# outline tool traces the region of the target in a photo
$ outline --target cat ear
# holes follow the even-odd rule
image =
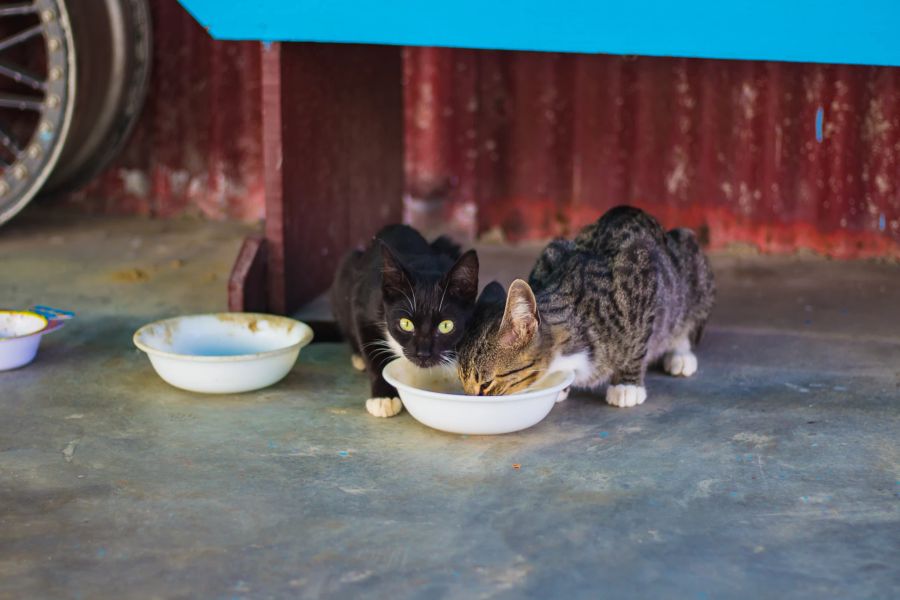
[[[479,262],[475,250],[469,250],[460,257],[444,277],[444,283],[447,295],[461,300],[470,304],[475,304],[478,290],[478,280]]]
[[[385,298],[398,296],[404,293],[410,286],[407,274],[404,268],[387,245],[382,242],[381,245],[382,267],[382,292]]]
[[[489,306],[499,304],[505,304],[506,298],[506,292],[501,284],[496,281],[491,281],[482,291],[478,298],[477,303],[478,306]]]
[[[500,341],[504,346],[514,348],[521,348],[532,341],[539,325],[539,317],[535,297],[529,285],[521,279],[517,279],[511,284],[507,296],[505,309],[499,330]]]

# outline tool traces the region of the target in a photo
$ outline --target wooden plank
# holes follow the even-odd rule
[[[274,312],[287,315],[319,295],[329,287],[339,259],[347,250],[367,243],[382,225],[400,220],[403,188],[403,118],[401,48],[350,45],[274,44],[263,50],[263,87],[264,155],[266,172],[269,309]]]
[[[266,276],[266,246],[264,238],[259,235],[253,235],[245,238],[231,272],[228,283],[228,301],[229,311],[236,312],[268,312]]]
[[[262,145],[263,154],[266,218],[265,235],[268,245],[266,260],[267,264],[267,285],[269,310],[282,314],[287,313],[285,297],[285,270],[284,261],[285,243],[283,199],[282,122],[281,51],[281,44],[261,45]]]

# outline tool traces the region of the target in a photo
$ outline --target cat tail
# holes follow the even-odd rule
[[[698,345],[702,338],[705,325],[710,315],[716,295],[715,278],[707,257],[702,250],[698,237],[692,230],[684,228],[670,230],[666,235],[668,246],[675,256],[682,272],[689,286],[688,293],[688,306],[687,317],[689,322],[693,323],[690,339],[694,348]]]
[[[434,252],[448,256],[454,260],[458,259],[461,255],[461,246],[445,235],[442,235],[431,242],[430,246]]]
[[[360,350],[358,343],[354,336],[354,322],[352,305],[353,287],[356,280],[360,261],[364,253],[355,249],[346,253],[341,259],[335,273],[334,278],[328,292],[330,307],[343,339],[349,341],[354,352],[358,354]]]

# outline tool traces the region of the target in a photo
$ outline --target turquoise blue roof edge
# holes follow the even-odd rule
[[[727,2],[700,1],[676,3],[659,0],[635,0],[631,2],[564,0],[554,3],[522,0],[514,4],[468,0],[426,5],[409,0],[379,1],[257,0],[251,4],[232,0],[179,0],[215,39],[352,43],[661,56],[900,66],[900,0],[861,0],[852,4],[833,0],[747,0]]]

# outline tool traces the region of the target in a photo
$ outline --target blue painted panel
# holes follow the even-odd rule
[[[624,1],[582,0],[493,2],[488,0],[457,0],[429,3],[411,0],[180,0],[183,5],[218,39],[367,43],[497,49],[772,60],[900,66],[900,0],[696,0],[692,1],[642,0]]]

